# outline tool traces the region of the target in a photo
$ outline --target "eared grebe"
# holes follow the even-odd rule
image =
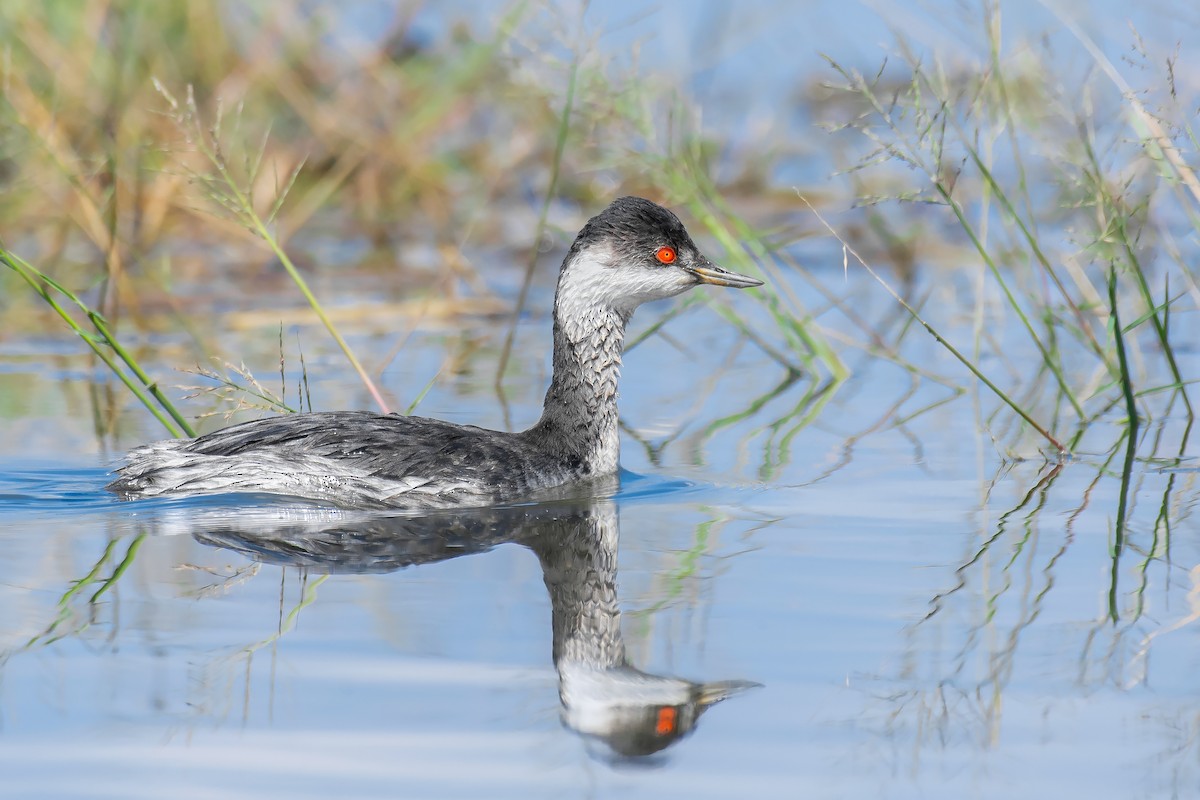
[[[617,388],[625,327],[636,307],[647,301],[671,297],[702,283],[740,288],[762,285],[761,281],[721,269],[703,257],[675,214],[645,199],[624,196],[587,222],[576,238],[562,263],[554,304],[553,373],[540,420],[529,430],[513,434],[426,418],[357,411],[298,413],[238,424],[191,440],[167,440],[133,449],[108,489],[126,498],[171,494],[209,494],[227,492],[261,492],[325,501],[348,507],[393,506],[424,508],[487,504],[525,496],[576,480],[616,473],[619,447]]]

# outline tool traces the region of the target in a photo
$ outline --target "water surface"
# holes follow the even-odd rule
[[[1184,419],[1142,425],[1129,480],[1122,480],[1128,433],[1118,418],[1091,428],[1078,457],[1061,464],[1040,455],[1037,440],[1019,437],[1001,445],[977,421],[988,400],[921,383],[887,362],[863,361],[813,424],[799,425],[795,413],[811,380],[782,381],[781,370],[700,306],[627,355],[622,411],[627,428],[620,485],[578,500],[619,536],[614,575],[623,646],[630,664],[651,675],[762,683],[706,711],[691,734],[649,758],[626,757],[568,724],[554,662],[552,604],[538,555],[510,533],[551,512],[540,506],[481,513],[469,524],[428,518],[404,523],[421,535],[347,538],[345,515],[251,496],[118,502],[103,491],[112,449],[162,434],[125,402],[118,442],[89,437],[88,402],[87,361],[71,355],[53,372],[7,360],[31,400],[8,417],[0,482],[0,607],[0,764],[11,796],[112,797],[212,796],[621,797],[785,795],[916,797],[1051,795],[1069,784],[1071,795],[1185,796],[1197,785],[1195,620],[1200,617],[1196,461],[1188,459]],[[505,411],[473,369],[440,381],[419,409],[432,415],[502,425]],[[417,337],[384,380],[393,393],[412,385],[458,341],[437,333]],[[308,332],[318,405],[367,405],[356,386]],[[535,314],[519,327],[519,371],[544,376],[546,320]],[[516,426],[535,416],[541,387],[533,379],[514,384],[507,399]],[[480,322],[483,342],[503,337],[503,326]],[[648,326],[664,307],[649,307],[636,319]]]
[[[869,276],[843,268],[840,247],[816,237],[796,245],[806,268],[843,306],[792,273],[778,277],[837,346],[853,376],[841,383],[815,368],[792,369],[699,303],[627,353],[622,388],[623,466],[619,483],[549,503],[429,516],[366,517],[253,496],[119,502],[102,490],[121,451],[164,434],[68,333],[3,330],[0,346],[0,793],[6,797],[219,798],[239,797],[622,798],[824,797],[829,798],[1190,797],[1200,795],[1200,521],[1200,465],[1191,422],[1179,403],[1130,430],[1121,407],[1103,412],[1061,462],[931,339],[913,328]],[[550,301],[559,249],[541,261],[500,391],[493,386],[508,319],[480,312],[411,321],[396,311],[406,277],[345,268],[311,276],[326,307],[368,309],[342,327],[396,409],[420,399],[418,413],[509,430],[534,422],[547,381]],[[806,63],[824,43],[792,36],[829,30],[813,16],[764,17],[706,70],[689,71],[696,94],[748,126],[797,82],[795,64],[765,76],[761,54],[778,47]],[[181,280],[173,290],[192,305],[209,350],[231,354],[275,388],[283,311],[302,305],[284,277],[259,275],[259,295]],[[620,652],[633,670],[741,691],[706,710],[686,737],[684,706],[641,719],[649,740],[607,741],[595,728],[627,689]],[[313,408],[368,408],[372,403],[320,328],[283,323],[288,402],[302,394],[301,349]],[[970,288],[981,265],[958,252],[918,271],[909,292],[952,342],[974,342]],[[989,339],[982,366],[1027,389],[1040,358],[1023,330],[993,295],[981,313]],[[125,339],[175,398],[205,380],[174,370],[195,363],[192,336],[177,330],[146,334],[130,328]],[[621,623],[599,627],[596,647],[567,657],[554,643],[582,630],[571,594],[604,596]],[[480,252],[487,284],[510,308],[524,264]],[[755,328],[773,324],[745,295],[711,293],[709,303],[732,303]],[[211,395],[183,402],[205,430],[225,424]],[[837,23],[857,49],[886,26],[860,28],[852,6]],[[1155,2],[1135,8],[1138,29],[1161,38],[1164,16]],[[1170,317],[1176,342],[1200,341],[1194,313]],[[1026,402],[1039,419],[1059,420],[1063,410],[1035,391]],[[674,307],[658,303],[635,316],[634,338]],[[1086,21],[1111,54],[1116,29],[1097,14]],[[879,357],[848,308],[899,355]],[[765,87],[722,105],[749,70]],[[1183,375],[1200,373],[1200,350],[1177,348]],[[740,130],[714,112],[704,119],[735,140]],[[796,168],[808,178],[835,166],[820,159]],[[645,24],[667,40],[683,28]]]

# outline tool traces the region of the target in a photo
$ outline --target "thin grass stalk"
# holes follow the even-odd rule
[[[1008,139],[1017,176],[1018,187],[1026,213],[1036,228],[1036,218],[1028,188],[1027,174],[1017,138],[1017,128],[1013,115],[1013,105],[1009,94],[1000,59],[1001,47],[1001,13],[999,0],[986,0],[985,5],[985,23],[988,29],[988,37],[993,79],[997,88],[997,92],[1005,120],[1004,128]]]
[[[752,289],[750,295],[759,297],[777,325],[783,332],[803,344],[805,349],[824,364],[836,382],[840,383],[850,376],[850,371],[840,357],[823,338],[815,335],[809,328],[811,317],[803,308],[799,300],[786,286],[786,281],[776,281],[773,285],[782,287],[796,309],[796,314],[788,314],[781,308],[777,296]],[[769,262],[769,252],[759,237],[728,207],[707,174],[699,173],[703,184],[708,190],[708,197],[711,203],[723,212],[723,217],[735,229],[731,231],[714,216],[709,215],[707,222],[709,229],[719,240],[725,249],[732,254],[749,249],[762,265]]]
[[[139,386],[118,365],[109,353],[99,345],[106,344],[120,355],[123,361],[133,369],[137,362],[116,340],[102,323],[97,329],[102,341],[98,343],[95,336],[84,330],[65,308],[60,305],[47,288],[52,287],[80,307],[96,325],[99,316],[74,294],[11,252],[0,248],[0,262],[12,269],[42,298],[92,350],[110,370],[152,414],[173,437],[196,436],[192,427],[143,370],[138,365],[135,372],[145,386]],[[143,388],[150,390],[151,394],[147,395]],[[180,426],[173,424],[172,419]]]
[[[1106,353],[1088,324],[1082,310],[1071,296],[1062,280],[1042,250],[1036,236],[1028,227],[994,177],[991,171],[986,167],[975,148],[968,142],[964,141],[964,146],[985,181],[1010,218],[1017,226],[1035,258],[1049,277],[1076,319],[1080,331],[1088,342],[1093,352],[1107,365],[1109,364]]]
[[[1120,217],[1117,230],[1134,278],[1144,301],[1149,309],[1150,319],[1153,325],[1165,358],[1176,382],[1179,386],[1184,404],[1190,417],[1194,412],[1185,387],[1185,383],[1175,357],[1169,338],[1166,320],[1154,312],[1155,302],[1140,261],[1129,237],[1125,217]],[[1165,315],[1169,310],[1169,299],[1163,308]]]
[[[1182,387],[1184,382],[1174,354],[1165,320],[1159,318],[1156,304],[1129,232],[1128,215],[1114,196],[1108,190],[1102,178],[1100,162],[1088,137],[1081,137],[1092,168],[1099,198],[1114,219],[1116,238],[1125,254],[1128,265],[1148,310],[1145,314],[1127,328],[1131,329],[1148,318],[1152,320],[1160,345],[1176,383]],[[1189,414],[1194,412],[1186,390],[1180,389]],[[1168,295],[1162,308],[1164,315],[1168,314],[1171,301]]]
[[[228,208],[264,242],[282,265],[347,359],[382,412],[389,413],[388,405],[363,366],[331,320],[299,271],[261,216],[255,210],[252,200],[239,184],[219,150],[220,114],[211,132],[212,139],[201,129],[199,111],[195,99],[193,86],[189,84],[185,108],[181,110],[179,101],[155,78],[154,85],[158,92],[170,105],[177,123],[186,129],[186,123],[191,122],[195,128],[194,135],[188,137],[213,167],[229,194],[230,204],[222,202],[223,198],[213,198]],[[288,181],[289,187],[295,182],[294,174]],[[273,207],[272,214],[276,214],[279,208]]]
[[[89,319],[106,342],[120,358],[134,373],[154,398],[172,417],[189,436],[195,436],[195,432],[184,417],[174,406],[160,389],[157,381],[152,380],[142,368],[133,355],[126,350],[109,330],[102,317],[99,313],[89,309],[86,312]]]
[[[259,408],[286,413],[296,413],[298,409],[293,408],[286,403],[284,398],[273,393],[254,377],[244,363],[240,367],[225,360],[224,365],[225,370],[224,374],[216,370],[198,366],[193,370],[182,370],[190,374],[194,374],[217,383],[212,387],[184,387],[197,390],[186,397],[191,398],[209,394],[226,399],[237,397],[237,407],[226,412],[226,419],[234,412],[249,408]],[[245,380],[248,384],[241,384],[229,377],[229,372],[235,373]],[[241,396],[247,396],[253,400],[247,403]],[[216,411],[201,416],[206,416],[217,413]],[[303,406],[303,396],[299,404]],[[261,405],[256,401],[261,401],[266,405]]]
[[[440,377],[451,364],[454,358],[454,352],[447,355],[442,364],[435,373],[420,390],[402,414],[407,416],[412,414],[419,405],[436,384]]]
[[[1085,416],[1082,406],[1067,382],[1060,363],[1056,362],[1040,338],[1009,287],[998,267],[977,236],[960,205],[952,197],[947,187],[940,180],[935,183],[935,190],[947,203],[1002,290],[1010,306],[1016,313],[1042,357],[1043,361],[1054,376],[1057,383],[1081,419]]]
[[[1108,602],[1109,617],[1114,625],[1119,621],[1118,596],[1119,564],[1125,545],[1126,517],[1130,485],[1137,447],[1138,419],[1135,414],[1129,417],[1129,426],[1126,433],[1127,441],[1124,464],[1122,470],[1117,512],[1114,528],[1114,533]]]
[[[798,379],[798,375],[789,373],[773,388],[755,398],[742,409],[716,419],[711,422],[702,429],[697,436],[696,445],[697,453],[704,442],[710,439],[722,429],[754,416],[773,400],[785,393]],[[791,414],[779,419],[780,423],[790,418]]]
[[[661,330],[669,321],[681,315],[689,307],[685,304],[680,303],[673,306],[660,316],[647,328],[632,338],[623,348],[623,352],[627,354],[639,345]]]
[[[134,562],[140,549],[147,537],[147,533],[143,532],[138,534],[130,544],[125,555],[115,568],[110,577],[101,582],[101,586],[91,596],[88,601],[89,605],[94,605],[104,593],[113,588]]]
[[[574,104],[580,59],[577,53],[572,62],[568,79],[566,98],[559,121],[549,183],[540,212],[533,246],[519,292],[511,323],[502,348],[496,372],[494,384],[499,388],[511,354],[518,321],[526,303],[538,257],[538,246],[544,233],[550,206],[558,185],[562,161],[570,130],[570,120]]]
[[[115,538],[108,542],[101,556],[94,564],[87,574],[74,582],[60,597],[57,603],[58,612],[53,622],[42,632],[30,638],[24,645],[24,649],[29,649],[40,642],[44,644],[49,644],[62,638],[62,636],[51,636],[71,615],[70,604],[71,600],[88,586],[96,581],[101,570],[111,558],[119,540]]]
[[[1135,397],[1127,359],[1123,330],[1120,322],[1117,299],[1117,280],[1116,267],[1112,264],[1109,275],[1108,286],[1114,341],[1120,369],[1120,379],[1122,392],[1125,402],[1129,425],[1136,430],[1138,420]]]
[[[325,311],[322,305],[311,290],[306,281],[288,255],[253,208],[249,198],[240,189],[220,158],[214,160],[216,168],[251,223],[255,232],[260,236],[285,269],[333,339],[344,354],[382,412],[388,414],[389,408],[375,384]],[[211,157],[216,154],[205,153]]]
[[[884,146],[888,152],[908,165],[923,172],[931,182],[938,196],[950,207],[958,222],[989,269],[1041,355],[1080,418],[1084,418],[1084,411],[1066,381],[1060,365],[1056,364],[1027,317],[994,261],[966,216],[960,204],[953,198],[951,189],[942,178],[938,170],[929,167],[901,131],[891,112],[882,103],[858,72],[851,73],[827,56],[828,63],[851,83],[852,89],[865,99],[893,133],[907,145],[908,151],[903,153],[893,146]],[[923,80],[928,89],[937,96],[933,82],[918,68],[914,67],[912,91],[919,92]],[[959,138],[969,147],[968,138],[959,130]],[[945,101],[940,101],[940,108],[945,108]],[[964,364],[970,363],[959,355]]]
[[[956,582],[954,586],[935,595],[929,602],[930,610],[917,624],[924,624],[941,612],[949,598],[966,587],[969,569],[988,555],[994,545],[1004,536],[1010,525],[1020,511],[1033,503],[1035,497],[1044,497],[1045,493],[1056,480],[1064,465],[1060,463],[1055,465],[1022,496],[1017,505],[1001,514],[997,520],[995,532],[979,546],[969,558],[955,569]]]
[[[640,631],[647,627],[654,615],[667,608],[677,601],[687,587],[687,582],[698,579],[700,558],[710,552],[715,543],[710,546],[710,538],[714,539],[728,521],[728,517],[715,513],[711,508],[703,507],[699,511],[714,515],[697,525],[692,546],[679,553],[678,567],[671,569],[664,568],[659,571],[660,580],[655,582],[660,584],[656,589],[656,594],[661,598],[646,608],[636,611],[630,615],[635,628]]]
[[[302,585],[301,598],[293,608],[284,616],[282,608],[283,596],[283,586],[281,582],[280,600],[281,604],[279,621],[276,632],[262,640],[247,646],[243,648],[240,654],[249,657],[261,649],[271,645],[280,640],[296,626],[300,613],[318,599],[318,589],[330,578],[329,574],[320,575],[309,583],[306,570],[302,575],[303,581]],[[281,572],[281,580],[286,577],[286,570]]]
[[[782,353],[756,333],[736,311],[721,303],[714,303],[710,307],[735,327],[749,340],[767,355],[777,362],[790,374],[801,374],[805,371],[794,364]],[[845,377],[834,376],[836,381],[840,383]],[[811,363],[812,358],[802,360],[807,363]]]
[[[796,352],[802,364],[815,372],[814,361],[820,360],[834,377],[841,381],[849,374],[836,352],[810,328],[811,317],[777,272],[770,269],[770,249],[724,201],[704,161],[701,137],[688,135],[686,129],[677,141],[668,142],[665,153],[649,155],[639,151],[628,154],[643,163],[646,170],[652,172],[666,195],[684,201],[693,217],[703,225],[727,253],[733,267],[742,266],[750,275],[759,272],[773,278],[772,284],[779,292],[767,292],[753,288],[745,291],[766,309],[790,348]],[[683,305],[703,304],[722,310],[721,314],[747,332],[750,328],[724,301],[694,295],[683,301]],[[646,104],[642,114],[630,118],[641,136],[652,139],[659,126]],[[752,341],[790,371],[798,369],[775,348],[765,346],[761,337],[753,336]],[[681,103],[673,111],[672,118],[688,119],[688,112]],[[783,308],[779,295],[786,296],[794,308],[790,312]]]
[[[1148,112],[1134,91],[1096,44],[1079,26],[1076,21],[1052,3],[1041,0],[1043,6],[1051,13],[1071,32],[1113,84],[1118,88],[1123,98],[1133,110],[1133,115],[1149,132],[1154,152],[1144,137],[1140,141],[1150,157],[1157,162],[1165,161],[1171,168],[1178,184],[1186,187],[1196,204],[1200,206],[1200,179],[1193,168],[1189,166],[1175,145],[1154,116]],[[1163,159],[1156,158],[1157,154],[1161,154]]]
[[[977,366],[964,356],[931,325],[920,316],[919,312],[906,301],[848,244],[803,195],[797,192],[801,200],[831,234],[842,244],[844,251],[852,255],[889,294],[949,352],[998,397],[1053,446],[1060,457],[1065,456],[1068,452],[1058,440],[1026,411],[990,380],[983,373]]]
[[[46,106],[27,83],[7,80],[0,95],[14,112],[17,122],[28,134],[31,142],[41,147],[54,165],[74,189],[79,204],[77,212],[81,217],[77,221],[84,233],[106,257],[120,254],[105,222],[103,199],[98,199],[83,179],[84,169],[79,163],[83,160],[72,148],[55,120],[55,112]]]
[[[1143,580],[1137,592],[1138,604],[1135,618],[1141,618],[1145,609],[1145,593],[1150,581],[1150,567],[1155,560],[1162,561],[1169,564],[1172,514],[1171,509],[1172,492],[1179,472],[1172,472],[1168,475],[1166,484],[1154,523],[1151,527],[1152,535],[1150,546],[1146,549],[1144,558],[1138,566]],[[1167,426],[1159,424],[1150,456],[1157,456]],[[1189,423],[1184,432],[1178,453],[1180,457],[1186,452],[1187,442],[1193,417],[1189,419]]]
[[[1139,423],[1125,349],[1124,338],[1120,324],[1117,299],[1117,277],[1115,265],[1111,265],[1109,274],[1108,289],[1113,325],[1114,341],[1121,373],[1122,392],[1125,400],[1127,416],[1127,445],[1122,473],[1116,520],[1115,519],[1110,587],[1108,600],[1110,620],[1115,624],[1120,620],[1117,605],[1117,597],[1120,557],[1125,545],[1125,533],[1126,513],[1130,484],[1136,452]]]
[[[682,143],[681,152],[669,152],[657,165],[679,195],[694,198],[689,206],[694,216],[699,219],[733,260],[733,266],[745,267],[744,271],[765,273],[770,262],[768,249],[757,234],[728,206],[704,162],[700,138],[696,136]],[[834,378],[840,382],[849,376],[849,372],[835,351],[806,324],[812,319],[786,283],[776,277],[772,284],[779,291],[772,293],[753,288],[747,292],[764,306],[783,335],[799,353],[803,363],[813,369],[813,359],[821,361]],[[783,293],[791,302],[793,310],[790,314],[781,307],[779,293]],[[775,353],[768,351],[773,358],[779,358]]]

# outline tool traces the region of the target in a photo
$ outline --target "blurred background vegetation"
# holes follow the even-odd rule
[[[1004,37],[1005,7],[989,2],[959,8],[948,30],[970,30],[972,55],[943,52],[895,29],[873,72],[830,58],[820,71],[790,75],[776,60],[758,87],[758,112],[736,125],[707,123],[723,111],[652,68],[665,42],[645,36],[648,13],[617,27],[618,47],[587,23],[588,4],[480,4],[460,22],[443,10],[435,26],[418,24],[429,9],[405,3],[364,22],[335,6],[309,2],[201,4],[121,0],[58,0],[0,4],[0,238],[10,270],[0,271],[0,340],[73,326],[99,353],[115,351],[112,367],[173,432],[171,402],[136,362],[157,333],[186,331],[189,344],[171,356],[179,367],[238,353],[220,352],[206,329],[214,309],[238,309],[242,325],[281,325],[280,296],[306,298],[381,405],[385,404],[336,328],[369,312],[327,310],[304,278],[370,276],[393,324],[407,312],[426,318],[520,314],[535,270],[551,275],[557,264],[538,255],[563,246],[583,220],[619,194],[639,193],[680,209],[720,261],[770,279],[752,315],[698,294],[683,304],[714,303],[772,361],[825,399],[852,373],[851,353],[881,357],[957,392],[982,384],[1003,420],[1023,419],[1049,451],[1072,451],[1091,422],[1113,412],[1134,419],[1191,413],[1188,374],[1176,352],[1194,350],[1200,196],[1194,123],[1197,91],[1187,52],[1154,50],[1131,28],[1128,50],[1115,62],[1071,16],[1047,13],[1054,35]],[[738,37],[736,13],[705,5],[697,60]],[[963,368],[936,374],[904,344],[929,329]],[[839,287],[843,269],[860,277],[869,269],[885,310],[867,315]],[[496,264],[517,265],[519,292],[496,292]],[[36,299],[65,301],[58,312]],[[955,308],[941,307],[949,286]]]

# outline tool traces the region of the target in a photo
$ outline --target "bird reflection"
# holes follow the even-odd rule
[[[487,551],[503,543],[516,543],[532,549],[539,561],[552,606],[553,652],[565,725],[583,736],[600,741],[618,756],[634,758],[653,754],[681,740],[693,730],[702,714],[713,705],[758,684],[737,680],[701,683],[643,672],[629,664],[622,639],[616,582],[619,529],[616,505],[611,499],[559,499],[520,506],[444,511],[417,516],[274,506],[259,513],[268,516],[232,518],[203,514],[188,521],[189,531],[202,543],[238,551],[261,562],[302,567],[318,573],[380,573]]]

